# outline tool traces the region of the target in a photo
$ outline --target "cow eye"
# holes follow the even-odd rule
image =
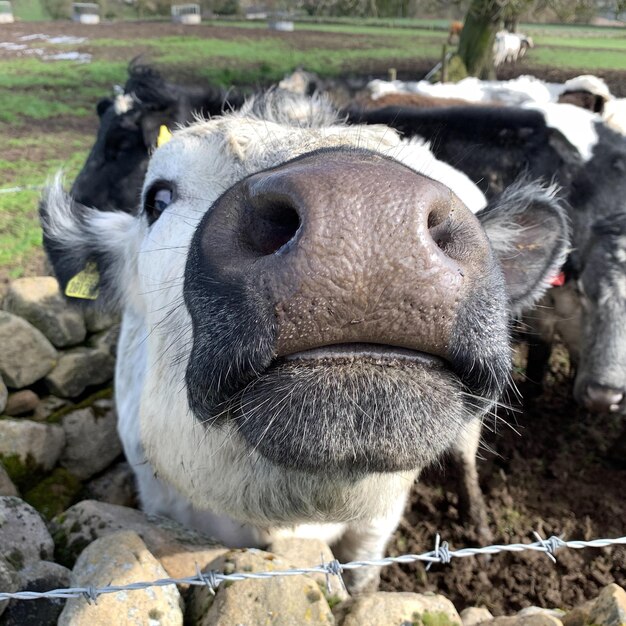
[[[161,181],[153,184],[147,192],[144,203],[144,210],[148,218],[149,224],[153,224],[173,201],[174,194],[171,184]]]

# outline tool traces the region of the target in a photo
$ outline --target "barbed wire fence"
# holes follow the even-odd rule
[[[341,563],[336,560],[310,567],[262,572],[238,572],[227,574],[212,570],[203,573],[198,566],[195,576],[179,578],[169,578],[100,587],[73,587],[40,592],[30,591],[10,592],[0,592],[0,601],[14,599],[19,600],[85,598],[89,602],[96,602],[100,595],[125,591],[131,591],[173,585],[207,586],[213,594],[222,582],[232,582],[244,580],[253,580],[321,573],[325,574],[328,591],[331,592],[331,577],[335,577],[345,589],[342,577],[343,572],[365,567],[384,567],[393,564],[402,564],[426,561],[428,570],[434,563],[447,564],[454,558],[463,558],[481,555],[493,555],[503,553],[517,553],[530,551],[544,553],[556,564],[555,553],[561,549],[603,548],[613,546],[626,545],[626,536],[611,539],[579,540],[566,541],[556,535],[544,540],[535,531],[536,543],[526,543],[503,544],[454,550],[437,535],[434,550],[419,554],[409,554],[372,560],[364,560]]]
[[[44,189],[45,185],[27,185],[25,186],[19,186],[3,188],[0,188],[0,194],[14,193],[18,193],[26,191],[40,191]]]

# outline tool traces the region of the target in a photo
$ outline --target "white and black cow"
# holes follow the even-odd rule
[[[534,43],[531,37],[520,33],[511,33],[507,31],[498,31],[496,35],[492,50],[494,63],[496,68],[505,63],[514,63],[525,55],[528,49],[534,47]]]
[[[542,306],[532,313],[537,321],[542,330],[569,327],[562,333],[578,366],[574,391],[576,399],[593,412],[626,412],[626,137],[608,128],[597,115],[569,104],[544,104],[518,108],[463,107],[429,110],[390,108],[373,111],[352,111],[351,119],[376,124],[387,124],[401,131],[408,137],[420,136],[430,141],[436,156],[465,172],[490,197],[499,192],[523,173],[558,183],[561,187],[559,195],[567,203],[572,226],[572,250],[567,267],[568,286],[550,293],[551,298],[563,298],[556,308],[562,314],[552,320],[553,313]],[[540,380],[548,349],[537,346],[530,359],[529,377]],[[572,326],[576,322],[577,332]]]
[[[153,68],[132,62],[128,69],[129,77],[122,91],[114,97],[100,100],[96,108],[100,121],[96,140],[81,171],[74,182],[71,191],[74,198],[85,206],[96,207],[102,210],[120,210],[131,212],[137,211],[141,188],[150,153],[156,146],[160,127],[165,126],[172,131],[176,126],[192,121],[196,115],[207,117],[241,106],[244,98],[236,91],[228,91],[209,85],[200,87],[179,85],[168,82]]]
[[[410,487],[421,469],[449,450],[473,447],[482,420],[507,386],[511,367],[509,315],[536,301],[565,257],[567,228],[563,210],[550,192],[536,184],[516,184],[484,208],[484,197],[464,175],[434,157],[422,141],[406,140],[385,126],[346,126],[318,101],[273,92],[236,112],[182,129],[154,153],[145,178],[140,214],[100,211],[79,205],[55,183],[41,203],[45,246],[62,286],[89,267],[99,275],[97,302],[124,312],[115,380],[119,427],[126,454],[136,473],[144,509],[169,515],[235,546],[261,546],[278,534],[321,537],[333,543],[340,559],[380,557],[401,516]],[[358,590],[375,580],[378,572],[359,570],[350,585]]]

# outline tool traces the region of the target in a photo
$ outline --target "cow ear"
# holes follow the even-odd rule
[[[141,128],[145,146],[149,149],[156,147],[159,130],[160,126],[166,124],[166,120],[163,117],[154,115],[144,115],[141,120]]]
[[[549,287],[551,282],[558,274],[566,259],[569,249],[569,225],[566,213],[556,196],[556,187],[546,187],[539,183],[522,180],[510,186],[477,214],[490,240],[493,249],[498,259],[505,278],[511,314],[516,315],[533,305]]]
[[[170,131],[174,128],[176,119],[175,113],[168,110],[162,112],[143,114],[140,121],[144,144],[149,150],[156,147],[160,129],[164,124]]]
[[[53,184],[48,186],[40,202],[39,212],[42,226],[44,247],[62,291],[70,299],[84,304],[95,303],[102,309],[119,310],[127,287],[132,283],[133,252],[136,245],[139,220],[125,213],[116,211],[102,211],[84,206],[74,201],[63,189],[61,177],[57,176]]]
[[[100,118],[104,115],[109,108],[113,105],[113,100],[109,98],[103,98],[97,103],[96,108],[97,113]]]

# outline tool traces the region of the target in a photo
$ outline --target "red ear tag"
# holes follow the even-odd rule
[[[559,287],[564,285],[566,281],[565,273],[564,272],[560,272],[559,274],[550,281],[550,285],[554,287]]]

